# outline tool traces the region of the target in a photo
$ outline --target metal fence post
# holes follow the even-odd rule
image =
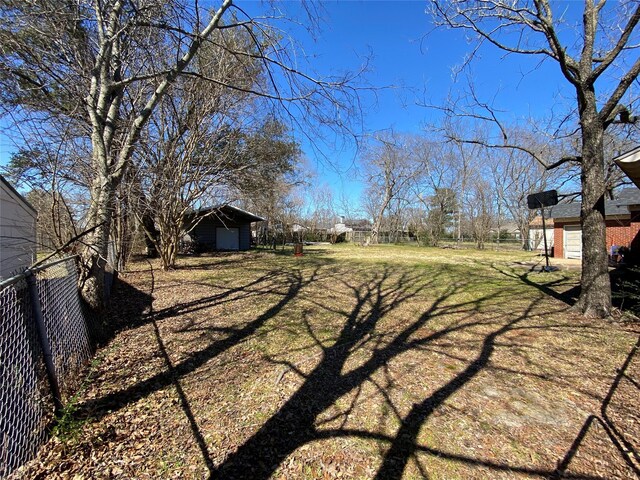
[[[48,338],[40,301],[34,272],[28,270],[24,272],[27,285],[29,289],[29,293],[31,297],[33,314],[36,325],[39,338],[43,353],[47,375],[54,401],[54,411],[56,415],[62,410],[62,404],[58,380],[56,375],[51,346]]]

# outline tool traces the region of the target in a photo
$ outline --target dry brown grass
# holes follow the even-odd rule
[[[635,478],[640,424],[637,407],[640,360],[633,356],[622,377],[618,374],[638,336],[611,323],[581,318],[564,302],[579,279],[576,272],[533,273],[520,265],[533,258],[524,253],[463,251],[391,247],[322,246],[306,250],[303,258],[264,252],[181,259],[181,269],[164,273],[144,262],[134,266],[117,292],[114,318],[128,325],[100,352],[101,360],[87,392],[79,399],[77,419],[85,421],[76,440],[53,438],[38,458],[19,473],[24,477],[71,478],[379,478],[482,479],[552,477],[557,468],[568,478]]]

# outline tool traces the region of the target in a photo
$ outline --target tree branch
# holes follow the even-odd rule
[[[599,116],[600,120],[604,123],[609,122],[616,107],[628,89],[640,73],[640,58],[638,58],[634,64],[624,76],[620,80],[617,86],[605,104],[600,111]]]
[[[148,120],[159,101],[165,94],[170,85],[174,83],[176,79],[187,67],[193,59],[203,43],[218,26],[221,19],[226,10],[232,6],[232,0],[224,0],[222,4],[212,17],[209,23],[201,33],[193,39],[186,53],[180,58],[175,66],[167,73],[163,82],[159,85],[151,96],[142,110],[135,119],[131,128],[124,142],[123,147],[118,157],[116,168],[112,174],[114,178],[120,178],[123,174],[127,163],[137,139],[140,135],[141,130]]]
[[[598,63],[598,66],[593,71],[591,75],[590,82],[593,83],[613,62],[625,48],[635,28],[640,20],[640,4],[629,20],[615,46],[602,58],[594,59],[594,62]]]

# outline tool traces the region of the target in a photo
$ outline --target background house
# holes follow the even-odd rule
[[[544,245],[543,228],[542,216],[538,215],[529,223],[529,235],[528,244],[530,250],[538,250],[543,251],[545,247]],[[547,246],[550,255],[554,244],[554,220],[545,216],[545,231],[547,239]]]
[[[265,220],[263,218],[230,205],[223,206],[206,208],[195,211],[185,217],[185,222],[196,225],[188,234],[191,240],[197,242],[200,249],[215,251],[227,251],[248,250],[251,246],[251,223]]]
[[[615,200],[606,200],[605,205],[606,235],[606,245],[609,253],[613,245],[628,247],[635,251],[640,250],[640,188],[626,188],[620,192]],[[580,223],[580,211],[581,205],[578,201],[574,203],[559,204],[551,208],[550,215],[553,219],[554,237],[554,257],[565,258],[582,258],[582,231]]]
[[[22,195],[20,195],[0,174],[0,278],[8,278],[18,270],[29,267],[36,260],[36,224],[37,212]]]

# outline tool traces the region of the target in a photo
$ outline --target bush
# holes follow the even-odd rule
[[[179,242],[178,253],[182,255],[195,255],[199,254],[203,251],[201,245],[195,240],[183,240]]]
[[[640,267],[634,266],[623,270],[612,282],[613,298],[615,302],[620,309],[631,313],[640,319]]]

